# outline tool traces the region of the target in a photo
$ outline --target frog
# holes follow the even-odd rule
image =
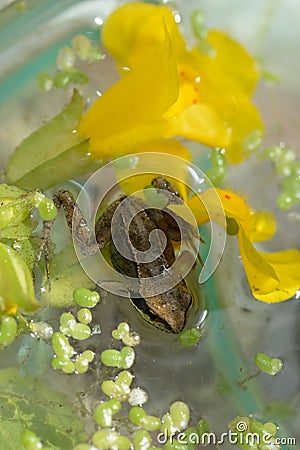
[[[169,269],[175,261],[175,253],[172,241],[191,240],[192,235],[200,237],[193,226],[180,217],[169,213],[167,206],[171,204],[179,204],[184,202],[172,183],[162,176],[156,176],[152,181],[151,186],[166,196],[167,205],[163,208],[155,208],[148,205],[140,198],[136,196],[122,196],[107,206],[95,223],[95,232],[96,242],[92,237],[86,221],[72,194],[66,190],[60,190],[54,195],[53,200],[57,209],[63,208],[67,223],[81,252],[85,255],[92,255],[108,247],[111,264],[119,273],[139,280],[139,292],[129,296],[132,303],[145,320],[156,328],[167,332],[178,333],[184,329],[188,312],[191,306],[193,298],[183,277],[166,291],[158,294],[155,289],[151,290],[148,282],[146,290],[143,280],[163,274],[165,270]],[[122,228],[118,229],[123,246],[130,255],[129,259],[119,252],[112,238],[112,222],[118,207],[124,225],[130,220],[129,232],[127,237]],[[157,243],[161,250],[156,258],[149,262],[142,262],[136,257],[136,253],[148,251],[151,245],[149,238],[150,233],[156,230],[162,230],[165,236],[163,242],[158,239]],[[49,242],[53,221],[44,222],[42,248]],[[118,283],[111,281],[100,280],[95,288],[109,290],[110,283]],[[44,249],[41,248],[39,257]]]

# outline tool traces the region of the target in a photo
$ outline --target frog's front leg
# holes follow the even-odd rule
[[[72,232],[73,236],[83,255],[90,255],[94,254],[105,247],[105,246],[111,239],[111,219],[117,207],[122,200],[118,200],[108,207],[95,225],[96,242],[91,233],[89,227],[83,215],[72,194],[68,191],[64,190],[60,190],[53,196],[53,201],[57,209],[59,210],[63,207],[68,226]],[[43,231],[43,239],[40,251],[39,258],[40,259],[42,252],[45,251],[46,261],[49,257],[47,247],[49,246],[50,236],[54,221],[54,220],[44,222]]]

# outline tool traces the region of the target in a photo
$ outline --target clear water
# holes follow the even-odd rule
[[[138,349],[134,372],[139,385],[149,393],[150,398],[146,408],[154,414],[162,414],[174,400],[182,400],[190,404],[194,418],[206,417],[215,433],[226,432],[228,422],[238,415],[258,414],[279,424],[283,436],[296,437],[300,442],[299,427],[300,360],[299,345],[299,301],[290,301],[282,304],[270,306],[252,300],[240,262],[235,241],[229,238],[224,256],[215,274],[206,284],[205,291],[209,313],[199,346],[189,349],[179,348],[173,335],[167,335],[146,325],[129,303],[109,295],[97,309],[95,318],[102,328],[101,335],[94,336],[92,344],[98,353],[111,344],[110,332],[120,321],[125,320],[142,336],[142,343]],[[42,70],[53,71],[57,50],[70,42],[74,34],[84,32],[97,41],[98,27],[94,21],[95,16],[103,19],[116,3],[101,0],[74,3],[66,1],[55,7],[49,2],[37,3],[28,16],[17,13],[12,24],[8,22],[9,15],[1,17],[5,22],[0,33],[3,67],[0,89],[0,166],[4,167],[9,155],[22,139],[43,122],[58,112],[66,100],[66,94],[58,90],[46,94],[37,92],[35,76]],[[262,86],[257,95],[257,102],[261,105],[268,129],[267,138],[270,143],[283,139],[288,143],[299,142],[299,126],[295,126],[299,105],[295,100],[300,95],[289,77],[277,91]],[[234,187],[247,193],[253,204],[268,209],[274,202],[277,187],[270,167],[253,159],[232,170]],[[18,362],[21,371],[48,378],[53,385],[58,385],[72,397],[96,381],[94,374],[64,377],[52,371],[48,373],[45,369],[49,361],[49,355],[34,350],[23,363]],[[270,243],[270,250],[299,245],[299,212],[291,214],[279,214],[279,234],[277,240]],[[284,359],[284,370],[275,378],[263,374],[242,384],[238,384],[256,372],[252,357],[259,351]],[[232,28],[246,41],[250,34],[249,28],[257,11],[257,1],[249,8],[253,16],[246,18],[247,10],[235,10],[237,17],[226,18],[225,27]],[[93,69],[89,68],[93,86],[87,94],[94,99],[96,89],[105,89],[115,75],[108,59]],[[294,409],[295,416],[282,415],[278,418],[268,413],[270,404],[281,403]],[[13,353],[24,341],[17,340],[13,347],[2,352],[1,368],[15,364]],[[223,7],[216,0],[208,9],[208,20],[221,23]],[[92,406],[99,398],[101,389],[97,385],[90,393],[87,402]],[[183,16],[187,16],[188,10],[194,2],[190,2],[189,7],[182,6]],[[266,48],[271,46],[273,29],[272,25]],[[289,14],[294,7],[290,2],[281,2],[280,7],[290,5]],[[282,34],[282,39],[288,47],[290,36]],[[226,7],[232,12],[236,3],[231,1]],[[277,25],[279,13],[276,9],[274,21]],[[241,34],[241,25],[243,20],[247,24]],[[251,182],[245,186],[245,173]],[[27,45],[21,42],[26,36]]]

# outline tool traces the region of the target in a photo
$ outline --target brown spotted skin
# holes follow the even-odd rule
[[[96,242],[92,241],[90,231],[84,218],[71,193],[65,190],[59,190],[54,197],[54,202],[58,210],[63,207],[67,223],[73,234],[83,254],[93,254],[102,249],[109,243],[111,261],[117,271],[127,276],[142,279],[149,278],[161,274],[172,265],[175,259],[174,251],[171,240],[180,241],[182,237],[176,221],[184,219],[176,218],[176,220],[167,212],[167,208],[160,210],[149,208],[139,198],[131,197],[127,198],[126,208],[121,209],[121,216],[124,221],[124,226],[117,231],[131,257],[132,261],[119,254],[112,241],[111,226],[113,216],[117,208],[126,197],[122,197],[108,206],[95,225]],[[147,295],[143,297],[143,282],[140,283],[140,293],[150,313],[157,318],[158,327],[176,333],[180,332],[183,328],[186,320],[186,315],[192,300],[191,294],[189,292],[183,279],[168,291],[158,295],[151,295],[148,289]],[[164,251],[162,246],[162,250],[156,259],[148,263],[140,263],[135,255],[135,250],[144,252],[150,249],[149,234],[156,229],[161,229],[165,234],[167,243]],[[151,184],[158,189],[167,190],[168,203],[181,203],[182,201],[172,184],[162,177],[156,177]],[[41,252],[46,249],[49,242],[53,221],[44,222],[44,237]],[[187,237],[195,233],[191,226],[184,222]],[[131,218],[128,237],[124,232],[125,223]],[[134,301],[135,305],[139,301]],[[157,320],[153,320],[154,325]]]

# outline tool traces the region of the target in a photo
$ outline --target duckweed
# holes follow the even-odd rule
[[[123,322],[118,325],[117,329],[116,329],[112,331],[112,337],[117,340],[122,340],[123,343],[127,346],[134,346],[140,344],[141,340],[139,335],[137,333],[131,332],[128,323],[124,322]]]
[[[233,218],[227,217],[226,215],[226,233],[230,236],[235,236],[238,234],[239,230],[239,225],[237,221]]]
[[[148,400],[148,396],[147,392],[140,388],[135,388],[131,390],[129,395],[128,402],[131,406],[139,406],[143,404]]]
[[[80,443],[76,445],[73,450],[94,450],[96,449],[88,444],[84,443]]]
[[[206,175],[214,186],[217,186],[226,178],[227,174],[227,161],[225,156],[225,152],[221,150],[212,150],[209,158],[212,167],[206,171]]]
[[[65,335],[73,338],[77,340],[84,340],[90,337],[91,333],[91,328],[87,325],[92,319],[92,313],[86,308],[82,308],[84,309],[79,310],[77,316],[80,320],[80,323],[77,322],[75,316],[71,313],[63,313],[60,318],[60,332]]]
[[[122,348],[120,352],[120,367],[124,369],[127,369],[131,367],[134,363],[135,357],[135,353],[132,347],[126,346]]]
[[[106,349],[108,350],[104,350],[101,354],[101,360],[103,364],[109,367],[119,367],[120,353],[118,350],[112,349]]]
[[[102,383],[101,387],[104,394],[120,401],[124,401],[128,399],[130,392],[130,387],[133,380],[133,375],[128,371],[124,370],[119,373],[115,380],[116,381],[110,380],[106,380]]]
[[[102,55],[100,51],[96,48],[92,47],[91,44],[90,40],[84,35],[78,35],[73,38],[72,43],[72,48],[75,50],[76,54],[80,60],[84,61],[88,60],[93,61],[97,61],[101,59]]]
[[[76,35],[72,40],[72,47],[76,53],[76,54],[81,60],[85,60],[88,59],[89,52],[91,48],[91,44],[89,39],[84,35]]]
[[[68,70],[72,69],[75,63],[76,59],[76,55],[74,51],[74,50],[69,47],[65,46],[60,49],[58,53],[56,61],[57,69],[61,71]]]
[[[148,450],[151,446],[152,440],[151,436],[148,431],[141,429],[140,429],[135,432],[133,439],[133,442],[134,450]]]
[[[56,206],[54,204],[52,200],[46,197],[44,197],[44,199],[39,203],[38,208],[38,213],[42,220],[44,221],[48,221],[53,220],[56,218],[57,212]]]
[[[72,374],[75,370],[75,366],[74,362],[70,360],[66,360],[66,361],[61,360],[61,367],[60,367],[63,372],[67,374]]]
[[[95,62],[101,60],[102,54],[98,49],[93,47],[87,36],[83,35],[76,35],[72,41],[72,47],[65,46],[59,50],[56,60],[57,73],[53,77],[46,72],[39,73],[37,77],[37,83],[40,90],[44,92],[47,92],[51,90],[53,86],[60,88],[64,88],[71,82],[75,84],[85,84],[89,82],[89,78],[85,73],[78,70],[75,67],[77,60]]]
[[[75,354],[75,350],[74,349],[70,344],[68,338],[65,336],[60,332],[55,332],[52,337],[52,346],[55,353],[58,357],[61,357],[70,358]]]
[[[105,450],[129,450],[131,446],[130,440],[126,437],[121,435],[115,431],[111,430],[99,430],[93,435],[92,440],[93,444],[100,449]]]
[[[86,358],[81,354],[80,356],[79,354],[74,362],[74,371],[81,374],[87,372],[87,371],[89,367],[89,362],[87,358]]]
[[[204,16],[204,12],[201,10],[196,10],[191,14],[190,23],[191,21],[191,26],[193,33],[198,40],[205,40],[207,36],[207,30],[205,25]]]
[[[79,85],[87,84],[89,81],[89,77],[85,74],[83,72],[76,70],[74,70],[69,73],[69,75],[70,81],[75,84],[81,84]]]
[[[280,445],[279,445],[275,436],[277,432],[277,426],[273,423],[269,422],[263,423],[251,418],[247,417],[239,417],[239,416],[234,419],[228,424],[228,428],[233,431],[239,433],[240,438],[238,446],[245,449],[259,448],[261,450],[275,450],[280,449]],[[249,432],[255,434],[259,443],[259,447],[251,445],[247,443],[247,434],[249,437]]]
[[[245,137],[242,143],[243,150],[247,153],[252,153],[259,149],[261,145],[262,141],[262,132],[259,130],[253,130],[249,135]]]
[[[27,429],[22,432],[21,437],[21,442],[25,448],[27,450],[41,450],[39,449],[47,450],[51,450],[54,448],[52,447],[44,446],[41,441],[39,437],[33,432]]]
[[[176,429],[174,425],[173,426],[173,421],[171,416],[170,413],[167,413],[163,415],[162,420],[162,425],[161,430],[162,432],[167,434],[168,436],[176,432]]]
[[[225,155],[225,151],[217,149],[216,150],[212,150],[209,157],[211,165],[216,168],[217,167],[222,166],[226,167],[227,165],[227,161]]]
[[[53,335],[53,329],[51,325],[50,325],[46,322],[35,322],[31,321],[29,324],[29,328],[31,333],[40,338],[45,340],[50,339]]]
[[[158,430],[161,426],[161,421],[159,418],[155,416],[147,415],[143,408],[138,406],[136,406],[131,408],[128,415],[130,420],[134,425],[139,426],[143,428],[148,431],[153,431]]]
[[[92,320],[92,314],[90,310],[86,308],[82,308],[78,311],[77,316],[78,320],[82,323],[85,324],[89,324]]]
[[[91,334],[91,328],[87,325],[83,323],[76,323],[74,327],[71,331],[71,335],[74,339],[79,340],[85,340],[89,338]]]
[[[53,80],[53,83],[55,87],[60,88],[65,88],[70,82],[70,72],[64,71],[56,74]]]
[[[257,433],[261,435],[266,434],[268,434],[272,436],[275,436],[277,432],[277,427],[274,423],[270,422],[268,422],[264,424],[256,420],[253,420],[250,425],[250,428],[253,433]]]
[[[206,175],[214,186],[217,186],[225,179],[227,172],[224,166],[218,166],[209,169],[206,171]]]
[[[173,403],[170,407],[170,412],[165,414],[162,419],[162,424],[161,431],[165,433],[169,436],[174,433],[179,432],[186,428],[188,424],[190,417],[190,413],[189,408],[187,404],[181,401],[178,401]]]
[[[74,315],[72,313],[68,313],[66,312],[60,315],[60,332],[65,335],[67,336],[71,336],[72,331],[74,328],[76,324],[76,320]]]
[[[114,367],[126,369],[130,368],[133,364],[135,359],[135,353],[132,347],[126,346],[119,351],[114,349],[107,349],[101,353],[101,360],[103,364],[110,367]]]
[[[101,402],[96,408],[93,415],[95,420],[101,427],[106,428],[111,427],[112,425],[113,415],[117,413],[121,410],[121,404],[119,400],[113,399],[111,399],[106,402]]]
[[[46,72],[40,72],[37,77],[37,83],[40,90],[44,92],[47,92],[51,90],[53,86],[53,80],[51,76],[51,75]]]
[[[54,352],[54,356],[52,360],[52,367],[57,370],[59,369],[68,374],[74,373],[81,374],[87,372],[89,365],[93,360],[95,355],[93,351],[87,350],[80,354],[76,354],[74,349],[69,342],[68,337],[78,340],[84,340],[91,336],[91,329],[86,324],[77,322],[75,317],[72,313],[66,312],[60,316],[60,331],[53,334],[52,339],[52,345]],[[78,315],[86,319],[88,314],[88,319],[90,319],[90,312],[87,308],[84,312]]]
[[[91,350],[86,350],[82,353],[82,357],[84,358],[90,363],[92,362],[95,356],[95,353]]]
[[[255,355],[254,360],[255,365],[263,372],[264,372],[271,375],[275,375],[279,372],[280,372],[283,367],[283,361],[279,359],[275,358],[271,358],[271,357],[264,353],[259,353]]]
[[[75,289],[73,293],[73,299],[76,304],[82,307],[91,308],[95,307],[99,302],[100,300],[100,296],[98,292],[94,291],[90,291],[89,289],[80,287],[80,288]]]
[[[40,440],[35,433],[27,429],[23,431],[21,435],[21,442],[27,450],[28,449],[37,449],[41,448],[41,442]]]
[[[160,418],[146,413],[142,406],[148,400],[148,393],[139,387],[130,388],[134,378],[132,373],[127,370],[122,370],[115,378],[103,381],[101,386],[102,392],[110,399],[100,401],[96,406],[93,412],[93,417],[100,429],[94,433],[91,439],[93,444],[81,443],[74,447],[74,450],[96,450],[95,446],[99,449],[124,450],[128,449],[141,450],[155,450],[150,433],[158,430],[170,438],[164,445],[165,450],[192,450],[203,435],[211,432],[206,420],[202,418],[196,425],[188,427],[190,419],[190,408],[184,401],[176,401],[170,405],[169,411]],[[65,374],[80,373],[85,373],[96,354],[91,350],[86,350],[80,354],[76,354],[69,342],[68,337],[60,331],[53,334],[52,339],[53,348],[56,353],[52,361],[53,368],[62,370]],[[245,417],[237,417],[227,426],[233,431],[237,430],[240,434],[244,433],[239,429],[239,422],[243,421],[247,425],[244,429],[258,434],[261,438],[268,437],[268,445],[276,445],[275,437],[277,430],[276,424],[269,422],[264,423]],[[134,362],[135,352],[131,346],[124,346],[120,351],[115,349],[106,349],[101,353],[100,358],[103,364],[109,367],[122,368],[130,368]],[[131,438],[122,435],[115,430],[124,418],[116,416],[120,411],[125,400],[131,407],[128,413],[128,419],[137,428]],[[255,356],[255,362],[262,367],[265,372],[275,374],[283,366],[281,361],[261,353]],[[60,329],[67,333],[72,337],[77,326],[87,327],[86,323],[78,322],[72,313],[63,313],[60,320]],[[27,430],[22,437],[25,448],[29,450],[41,448],[46,449],[35,434]],[[122,322],[112,333],[114,339],[123,339],[131,334],[129,326],[126,322]],[[90,322],[92,317],[91,312],[88,308],[81,308],[76,315],[80,321]],[[187,342],[194,342],[190,333],[186,334]],[[178,433],[184,433],[185,442],[180,438]],[[260,446],[261,450],[267,450],[271,446]],[[195,333],[198,340],[200,333]]]
[[[204,434],[205,433],[209,433],[211,431],[208,422],[203,418],[202,418],[198,421],[197,426],[197,427],[200,436]]]
[[[188,450],[191,448],[195,448],[189,446],[184,443],[179,442],[175,437],[174,439],[173,437],[172,442],[168,441],[166,443],[164,446],[164,449],[167,450]]]
[[[174,427],[179,431],[183,430],[188,424],[190,417],[190,413],[189,408],[187,404],[181,401],[178,401],[173,403],[170,407],[170,413]]]
[[[273,163],[276,173],[282,177],[283,177],[280,182],[281,188],[281,192],[277,198],[277,207],[282,210],[288,210],[300,201],[300,162],[296,160],[297,156],[294,148],[281,142],[279,145],[275,145],[264,150],[262,157],[266,159],[270,159]]]
[[[195,327],[190,329],[181,331],[178,335],[178,342],[184,347],[188,347],[193,346],[197,344],[201,335],[201,330]]]

